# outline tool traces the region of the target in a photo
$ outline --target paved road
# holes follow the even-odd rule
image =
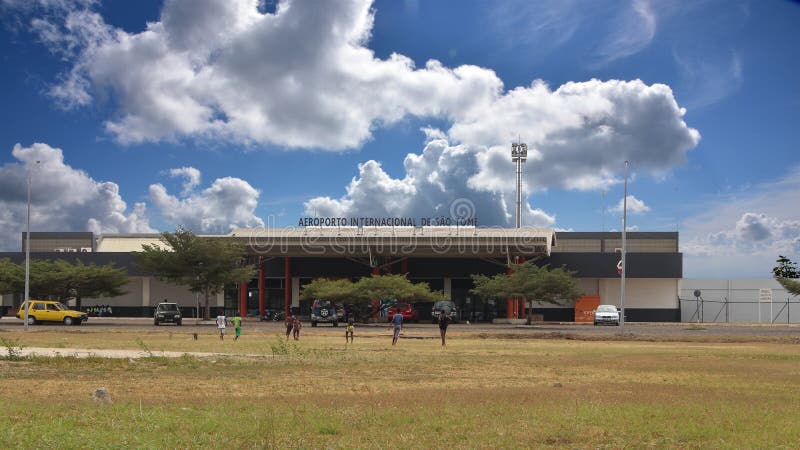
[[[659,339],[669,340],[690,337],[717,336],[723,338],[755,339],[768,338],[791,338],[800,340],[800,324],[730,324],[708,323],[704,324],[688,323],[626,323],[624,336],[645,338],[650,336]],[[620,335],[620,327],[586,324],[545,322],[527,326],[503,324],[453,324],[449,329],[452,333],[499,335],[513,334],[522,337],[546,337],[571,336],[579,338],[594,339],[613,338]],[[214,328],[214,321],[198,322],[194,319],[185,319],[183,327],[168,324],[154,327],[150,318],[90,318],[88,322],[74,329],[98,330],[122,328],[173,331],[177,328],[187,331],[200,328]],[[279,332],[283,331],[283,324],[276,322],[264,322],[253,319],[247,319],[244,324],[247,329]],[[436,325],[425,323],[405,325],[407,332],[426,334],[436,332]],[[318,333],[343,332],[343,327],[335,328],[329,325],[321,325],[315,329],[306,323],[302,333]],[[0,329],[18,329],[23,327],[22,321],[13,317],[2,317],[0,321]],[[37,330],[67,328],[61,324],[38,324],[31,327]],[[371,329],[385,331],[386,324],[358,324],[363,331]]]

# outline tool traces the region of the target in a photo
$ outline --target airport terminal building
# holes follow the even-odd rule
[[[258,267],[257,276],[248,283],[229,286],[211,302],[214,309],[262,317],[266,312],[290,308],[302,316],[310,313],[309,302],[299,300],[301,288],[316,277],[356,279],[374,274],[405,274],[413,282],[426,281],[432,289],[442,291],[457,304],[461,320],[486,321],[524,317],[526,310],[523,303],[505,299],[483,299],[471,294],[472,274],[492,275],[507,272],[509,262],[531,261],[538,265],[563,266],[574,272],[586,299],[605,304],[619,305],[621,281],[617,269],[622,241],[620,232],[558,232],[551,229],[529,228],[482,228],[470,226],[431,227],[397,226],[336,226],[283,228],[237,229],[226,235],[212,235],[207,237],[241,242],[247,249],[249,262]],[[137,271],[132,253],[141,250],[142,244],[160,244],[159,235],[31,232],[31,259],[79,259],[85,263],[105,264],[110,262],[127,269],[130,279],[123,296],[111,298],[81,299],[82,307],[101,304],[112,306],[115,316],[151,316],[155,305],[165,299],[178,302],[188,317],[194,314],[199,298],[184,287],[167,283]],[[628,232],[627,236],[626,305],[627,321],[681,321],[679,296],[682,273],[682,257],[676,232]],[[578,321],[575,302],[561,305],[534,303],[533,313],[548,321]],[[13,310],[21,301],[22,295],[3,295],[2,307]],[[0,253],[0,258],[24,261],[24,238],[21,252]],[[430,304],[417,304],[421,321],[430,317]]]

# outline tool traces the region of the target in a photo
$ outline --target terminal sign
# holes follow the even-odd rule
[[[299,227],[399,227],[434,226],[478,226],[478,219],[475,217],[415,217],[301,217],[298,221]]]

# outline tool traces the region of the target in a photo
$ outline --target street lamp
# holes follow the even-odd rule
[[[521,182],[522,164],[526,162],[527,156],[527,145],[524,143],[512,143],[512,147],[511,154],[512,160],[516,165],[516,228],[521,228]]]
[[[626,264],[626,234],[627,222],[626,218],[627,206],[627,187],[628,175],[629,161],[625,160],[625,178],[624,185],[623,206],[622,229],[622,239],[621,262],[622,263],[621,278],[620,321],[620,333],[624,333],[625,311],[625,296]]]
[[[200,308],[199,291],[197,291],[196,294],[196,319],[200,320]],[[199,286],[200,276],[200,272],[202,271],[203,263],[202,261],[197,263],[197,270],[196,281],[198,286]]]
[[[28,331],[28,315],[30,295],[30,220],[31,198],[32,170],[29,169],[27,176],[27,205],[26,224],[25,265],[25,269],[24,308],[24,329]],[[37,159],[36,166],[40,163]]]

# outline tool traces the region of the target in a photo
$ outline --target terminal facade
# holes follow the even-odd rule
[[[310,313],[309,302],[300,300],[300,291],[305,284],[318,277],[355,279],[376,274],[405,274],[412,282],[427,282],[433,290],[440,290],[457,304],[460,320],[486,321],[524,317],[527,311],[538,315],[545,321],[576,321],[574,302],[557,305],[534,302],[532,312],[524,304],[506,299],[482,299],[470,293],[473,274],[493,275],[507,272],[509,263],[530,261],[538,265],[563,266],[574,272],[583,293],[601,303],[619,305],[621,281],[617,269],[622,243],[620,232],[557,232],[551,229],[523,228],[431,227],[327,227],[237,229],[226,235],[212,235],[207,237],[240,241],[247,249],[249,262],[258,267],[257,276],[250,282],[228,287],[211,302],[215,312],[221,310],[256,316],[289,308],[302,317]],[[144,234],[35,233],[31,234],[31,259],[79,259],[85,263],[105,264],[110,262],[127,269],[130,279],[124,296],[81,300],[82,307],[104,304],[112,306],[115,316],[150,316],[155,305],[164,300],[176,301],[188,316],[194,315],[201,300],[182,286],[172,285],[137,271],[132,253],[141,250],[142,244],[160,244],[159,234]],[[626,246],[626,289],[625,304],[627,321],[681,321],[679,297],[682,274],[682,257],[676,232],[628,232]],[[22,295],[3,295],[2,304],[8,310],[19,306]],[[431,304],[417,303],[421,321],[430,317]],[[0,253],[17,262],[24,261],[24,239],[21,253]]]

